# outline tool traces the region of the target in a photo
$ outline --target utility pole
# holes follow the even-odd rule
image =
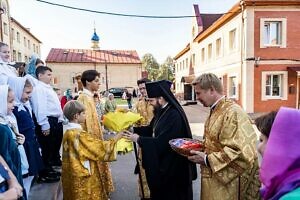
[[[106,91],[108,91],[108,75],[107,68],[107,64],[105,61],[105,73],[106,87]]]

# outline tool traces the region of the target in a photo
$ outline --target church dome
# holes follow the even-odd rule
[[[96,30],[94,30],[94,33],[91,39],[93,41],[97,41],[98,42],[99,41],[99,37],[96,32]]]

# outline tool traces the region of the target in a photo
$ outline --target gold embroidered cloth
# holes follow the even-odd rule
[[[153,117],[153,106],[148,102],[143,99],[145,98],[142,98],[136,103],[135,108],[135,112],[139,113],[143,118],[141,121],[142,122],[138,125],[145,126],[149,125]]]
[[[143,98],[136,103],[135,107],[135,111],[140,114],[143,118],[141,121],[140,126],[145,126],[149,125],[153,117],[153,106]],[[142,166],[142,157],[141,148],[138,148],[138,160],[139,160],[138,164],[141,175],[142,185],[143,186],[144,198],[150,198],[150,192],[146,178],[145,171],[143,167]],[[139,193],[140,197],[142,197],[142,193],[140,179],[138,176],[138,183]]]
[[[82,128],[87,132],[91,134],[96,136],[99,139],[103,140],[103,135],[99,121],[96,109],[94,102],[93,97],[90,96],[84,93],[83,93],[79,95],[78,100],[80,102],[84,105],[86,109],[85,114],[86,112],[86,119],[85,123],[81,124]],[[101,161],[97,161],[97,164],[100,176],[101,176],[101,180],[105,183],[105,190],[108,196],[112,191],[114,191],[113,181],[111,173],[109,166],[109,164]]]
[[[204,150],[208,157],[210,166],[209,168],[201,164],[201,199],[206,200],[246,200],[259,199],[259,193],[260,183],[258,177],[258,163],[256,149],[257,136],[248,116],[239,106],[228,99],[224,98],[217,104],[215,109],[205,123],[204,138]]]
[[[107,200],[109,197],[106,191],[106,183],[101,176],[97,165],[99,160],[106,161],[112,161],[116,160],[116,154],[115,147],[116,141],[113,140],[109,141],[104,141],[97,139],[97,137],[79,129],[69,129],[64,134],[62,146],[63,146],[62,165],[62,177],[63,193],[64,199],[69,200]]]

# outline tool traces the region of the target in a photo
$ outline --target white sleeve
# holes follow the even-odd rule
[[[8,76],[4,74],[0,74],[0,85],[6,85],[8,81]]]
[[[36,87],[34,87],[31,98],[31,102],[33,111],[36,117],[38,123],[42,128],[42,130],[46,130],[50,129],[50,125],[48,121],[47,112],[47,93],[44,91],[47,89],[38,86]]]

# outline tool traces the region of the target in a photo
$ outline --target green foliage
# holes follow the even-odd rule
[[[152,54],[148,53],[142,57],[142,66],[148,73],[148,78],[152,80],[153,81],[157,80],[161,80],[165,79],[173,81],[174,77],[174,73],[173,75],[174,69],[174,61],[172,57],[168,56],[164,63],[160,65],[156,60]]]
[[[157,79],[160,80],[166,79],[167,80],[173,81],[174,77],[174,73],[173,75],[174,69],[174,61],[172,57],[168,56],[163,64],[161,64],[159,72],[159,75]]]
[[[148,78],[152,80],[157,80],[156,78],[158,75],[159,69],[159,65],[158,63],[152,54],[148,53],[146,54],[142,57],[142,66],[148,73]]]

